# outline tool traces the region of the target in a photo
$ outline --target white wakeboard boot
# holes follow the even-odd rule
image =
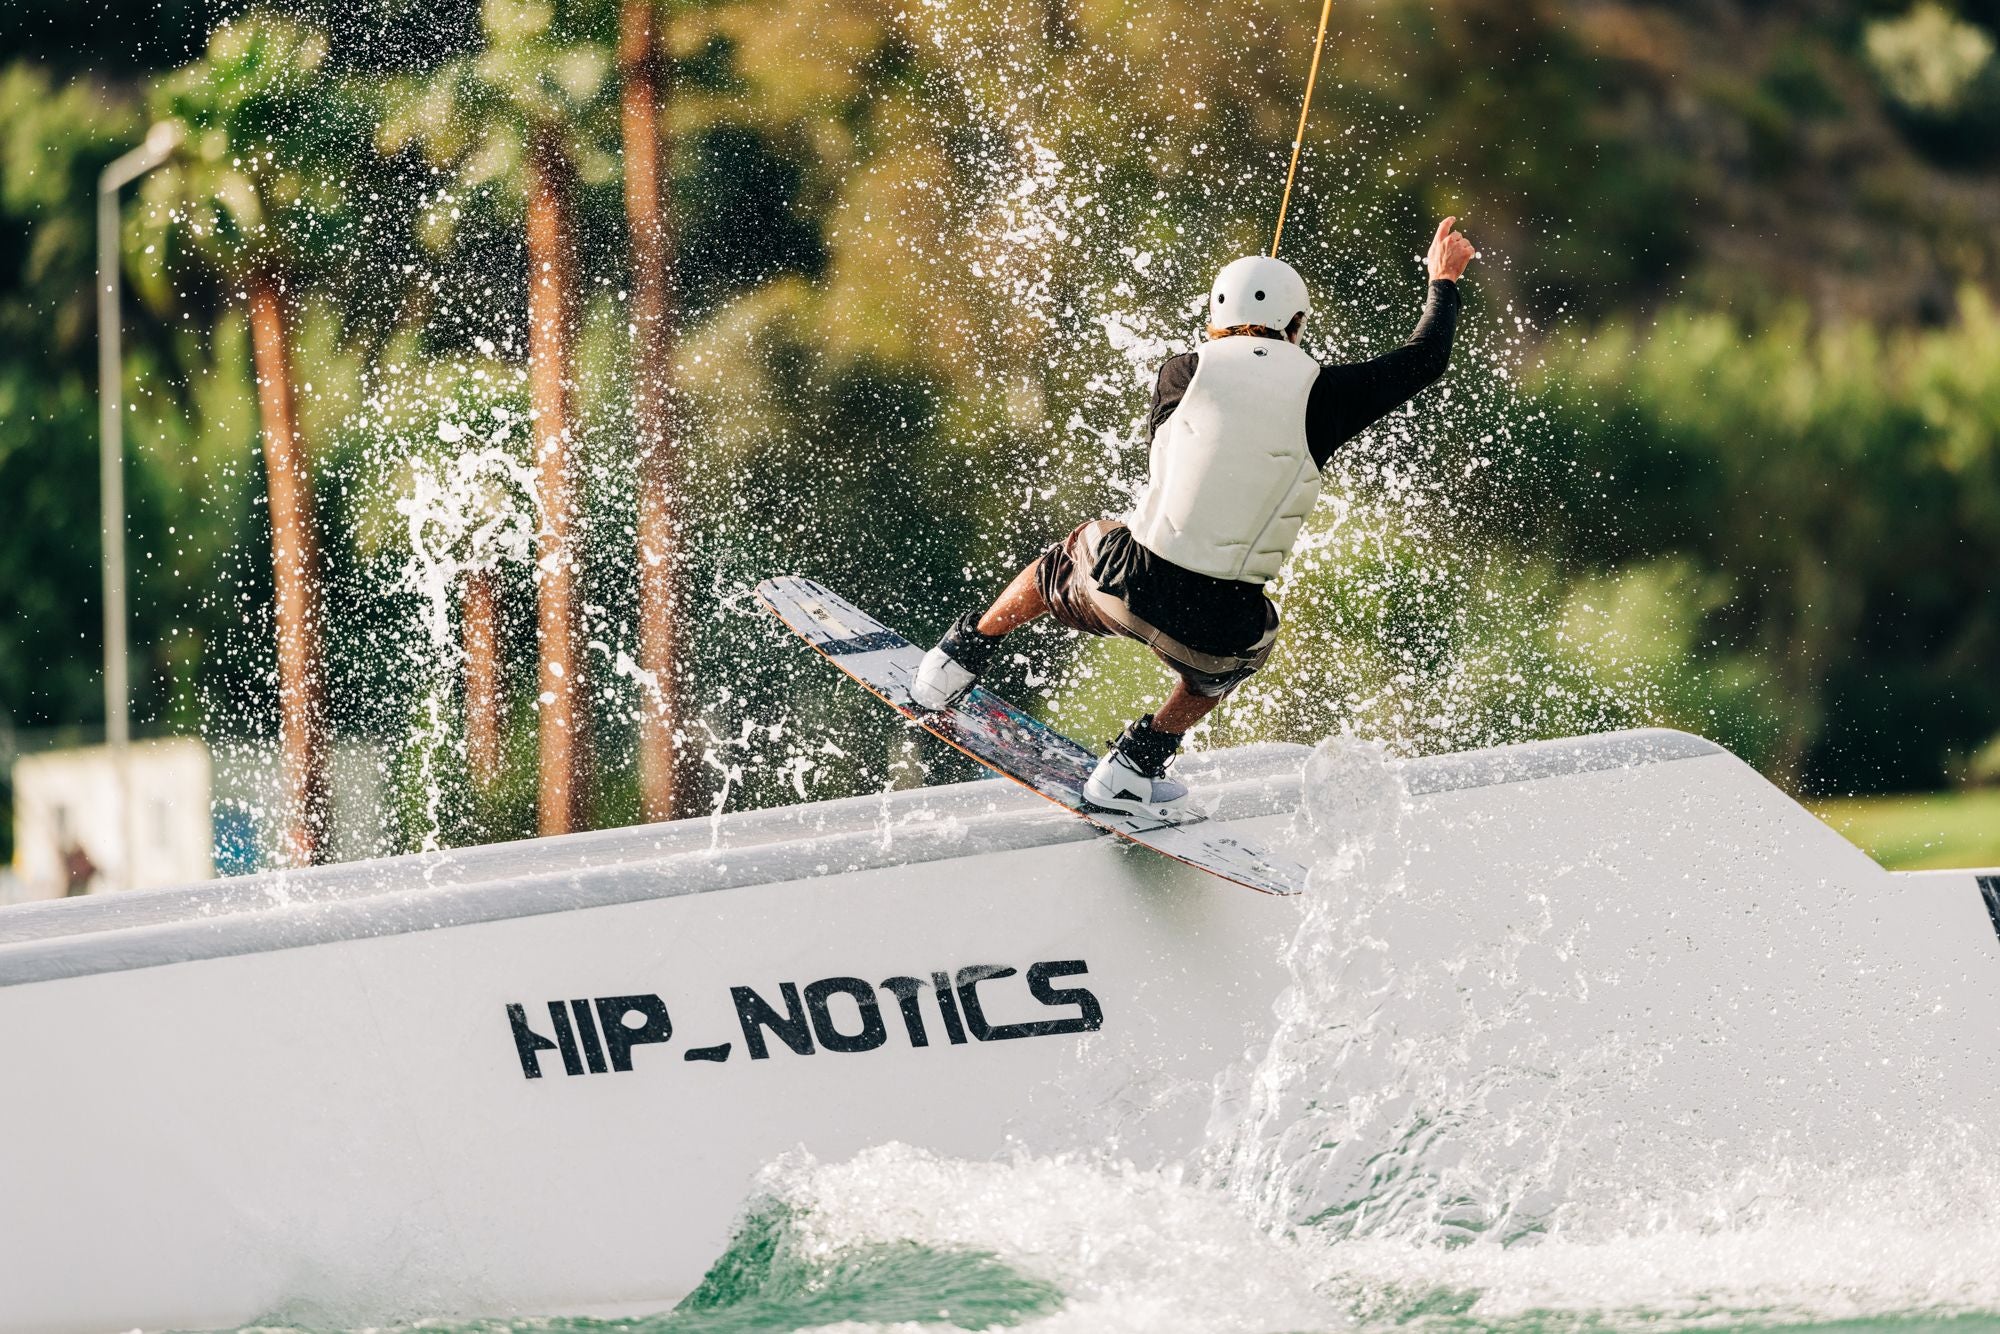
[[[961,616],[940,642],[926,654],[910,687],[912,699],[918,708],[930,712],[941,712],[951,708],[969,693],[989,665],[1004,637],[984,635],[977,630],[978,612],[968,612]]]
[[[1083,795],[1086,802],[1098,808],[1174,822],[1188,815],[1188,786],[1166,776],[1166,768],[1184,740],[1180,734],[1158,732],[1152,726],[1153,717],[1150,713],[1129,726],[1095,767],[1084,786]]]

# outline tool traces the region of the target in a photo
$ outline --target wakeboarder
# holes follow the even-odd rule
[[[1176,821],[1186,810],[1188,787],[1166,774],[1188,731],[1266,662],[1276,641],[1281,617],[1265,586],[1279,575],[1320,492],[1322,470],[1341,447],[1442,377],[1448,364],[1460,301],[1457,283],[1477,251],[1449,216],[1438,225],[1426,257],[1429,294],[1415,330],[1400,347],[1368,361],[1323,366],[1298,345],[1312,305],[1303,278],[1286,262],[1260,254],[1222,267],[1210,291],[1206,342],[1160,367],[1149,414],[1150,482],[1128,514],[1084,522],[1022,569],[985,611],[967,610],[925,658],[910,693],[922,710],[946,711],[967,694],[990,664],[1008,633],[1046,614],[1081,634],[1129,637],[1147,645],[1178,677],[1164,703],[1127,726],[1089,776],[1083,798],[1103,809]]]

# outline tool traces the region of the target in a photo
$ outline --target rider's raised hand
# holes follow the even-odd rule
[[[1479,253],[1467,238],[1453,230],[1457,219],[1447,216],[1439,225],[1426,258],[1429,275],[1432,280],[1442,279],[1455,281],[1460,278],[1469,263]]]

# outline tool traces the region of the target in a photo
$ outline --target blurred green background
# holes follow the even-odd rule
[[[1449,381],[1346,453],[1283,595],[1289,629],[1281,656],[1200,738],[1313,740],[1347,726],[1414,754],[1651,722],[1709,734],[1807,798],[1896,863],[2000,864],[2000,216],[2000,7],[1989,3],[1650,4],[1544,0],[1338,1],[1285,249],[1318,293],[1308,343],[1323,357],[1363,357],[1407,333],[1422,292],[1414,255],[1448,211],[1481,246]],[[29,0],[0,22],[0,719],[30,747],[101,728],[92,210],[97,172],[165,116],[189,126],[187,148],[124,207],[135,712],[141,734],[200,733],[218,747],[268,745],[278,726],[270,534],[245,274],[281,271],[302,444],[316,483],[327,690],[336,735],[375,754],[387,800],[363,851],[522,836],[536,829],[536,572],[518,549],[492,557],[500,679],[498,773],[476,782],[467,750],[458,557],[468,505],[524,512],[502,473],[459,497],[434,548],[410,506],[476,443],[527,466],[528,159],[540,133],[557,146],[574,227],[572,408],[590,761],[578,825],[639,819],[636,507],[630,254],[613,0],[354,0],[265,6]],[[1157,361],[1191,341],[1209,272],[1268,241],[1317,4],[714,2],[653,5],[662,38],[661,133],[669,168],[679,711],[685,813],[970,776],[784,641],[745,596],[768,573],[812,574],[925,640],[1076,521],[1121,507],[1145,468],[1139,421]],[[1161,680],[1142,655],[1030,631],[999,682],[1084,738],[1108,736]]]

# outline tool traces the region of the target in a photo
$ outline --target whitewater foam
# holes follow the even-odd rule
[[[1313,1288],[1312,1276],[1291,1260],[1293,1246],[1264,1236],[1224,1196],[1189,1185],[1177,1170],[1149,1171],[1077,1158],[1020,1157],[1003,1163],[948,1160],[904,1145],[885,1145],[838,1164],[820,1164],[801,1153],[767,1169],[759,1193],[781,1203],[793,1221],[782,1243],[788,1262],[825,1268],[839,1255],[889,1243],[991,1255],[1013,1270],[1053,1285],[1063,1295],[1061,1307],[1023,1326],[1038,1331],[1258,1330],[1276,1327],[1321,1328],[1341,1323],[1336,1307]]]
[[[1039,1334],[1102,1331],[1328,1330],[1427,1323],[1480,1328],[1686,1328],[1949,1316],[2000,1311],[2000,1229],[1991,1174],[1950,1185],[1923,1169],[1892,1179],[1854,1179],[1767,1163],[1703,1197],[1673,1201],[1674,1222],[1589,1237],[1555,1236],[1508,1246],[1489,1238],[1459,1245],[1400,1237],[1339,1237],[1310,1227],[1275,1231],[1259,1226],[1231,1193],[1193,1182],[1179,1169],[1147,1170],[1082,1158],[1033,1158],[987,1163],[948,1160],[904,1145],[884,1145],[837,1164],[794,1155],[770,1167],[760,1183],[759,1203],[785,1217],[772,1267],[793,1273],[789,1287],[809,1287],[895,1247],[987,1265],[985,1288],[1027,1294],[1005,1323]],[[946,1307],[921,1322],[849,1320],[815,1328],[877,1331],[965,1323]]]

